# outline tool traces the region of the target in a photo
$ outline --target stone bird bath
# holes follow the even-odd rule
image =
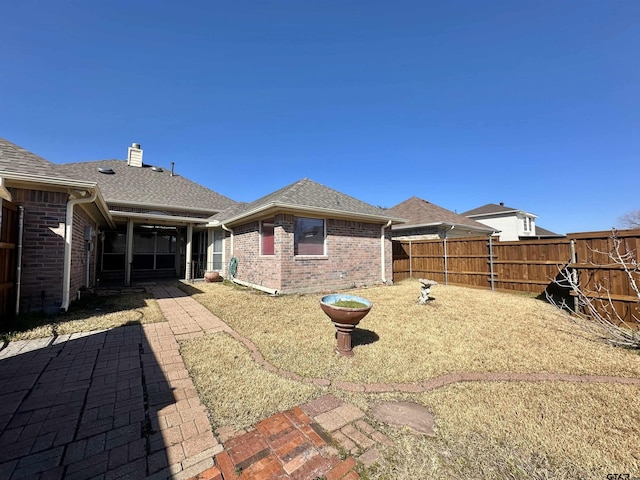
[[[323,297],[320,301],[321,308],[330,319],[336,328],[337,334],[337,345],[335,352],[342,356],[353,356],[352,345],[352,334],[357,324],[368,314],[372,307],[372,303],[368,300],[358,296],[343,294],[332,294]]]

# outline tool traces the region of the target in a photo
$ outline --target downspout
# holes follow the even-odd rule
[[[445,285],[448,285],[448,267],[447,246],[447,230],[446,232],[445,230],[443,246],[444,244],[444,271]],[[452,225],[449,231],[453,230],[456,227]]]
[[[386,271],[385,245],[385,232],[386,228],[390,227],[392,223],[392,220],[389,220],[386,225],[381,226],[381,238],[380,236],[381,244],[381,279],[383,284],[387,284]]]
[[[72,237],[73,231],[73,215],[74,205],[81,204],[91,203],[95,201],[97,197],[97,190],[93,190],[90,196],[77,198],[72,194],[70,194],[70,198],[67,203],[65,226],[65,246],[64,253],[63,276],[63,286],[61,310],[66,312],[70,303],[70,289]]]
[[[23,246],[23,239],[24,217],[24,206],[18,206],[18,240],[16,256],[16,264],[17,262],[16,271],[16,305],[15,312],[17,316],[20,313],[21,275],[21,269]]]
[[[233,282],[240,285],[259,290],[274,296],[278,293],[276,289],[273,289],[245,281],[236,279],[237,278],[231,278],[232,282]]]

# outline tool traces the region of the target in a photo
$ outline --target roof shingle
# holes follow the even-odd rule
[[[124,203],[143,204],[151,206],[169,206],[173,208],[200,209],[212,212],[218,212],[235,205],[235,201],[179,175],[172,175],[170,171],[154,168],[148,165],[141,167],[128,166],[125,160],[102,160],[58,165],[68,175],[78,179],[96,181],[107,203]],[[111,169],[115,173],[111,174],[101,173],[98,169]]]
[[[389,209],[389,212],[395,215],[406,219],[407,223],[403,225],[399,225],[395,227],[400,229],[426,225],[436,225],[440,224],[451,225],[463,225],[475,229],[483,231],[492,231],[492,228],[449,210],[414,196]]]
[[[274,206],[290,208],[294,210],[297,208],[314,209],[321,211],[328,211],[351,216],[366,216],[381,219],[400,221],[386,210],[379,208],[308,179],[305,178],[245,205],[240,211],[229,212],[222,218],[218,215],[218,219],[224,222],[228,220],[235,221],[254,212]]]
[[[5,139],[0,138],[0,175],[4,172],[51,177],[54,178],[64,178],[68,176],[59,169],[57,165]]]

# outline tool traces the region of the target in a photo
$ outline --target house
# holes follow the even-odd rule
[[[414,196],[387,210],[389,214],[405,219],[406,223],[392,225],[392,236],[394,240],[419,240],[453,238],[490,235],[494,233],[495,229],[432,203]]]
[[[403,220],[383,210],[305,178],[248,204],[236,206],[209,219],[208,226],[221,228],[231,236],[225,246],[226,257],[237,259],[236,280],[241,283],[268,291],[285,293],[304,292],[386,283],[392,280],[392,261],[391,226]]]
[[[11,242],[0,242],[0,279],[6,278],[0,291],[0,306],[7,312],[48,311],[64,310],[86,289],[102,284],[130,285],[137,282],[169,277],[190,280],[202,278],[207,271],[219,271],[226,277],[232,258],[235,281],[279,292],[314,291],[390,281],[392,275],[391,226],[401,221],[382,210],[307,179],[302,180],[249,204],[241,204],[177,174],[172,163],[171,169],[143,162],[143,149],[136,143],[127,149],[127,159],[54,164],[6,140],[0,139],[0,200],[3,214],[0,232],[19,232]]]
[[[172,276],[185,279],[202,278],[206,270],[222,270],[222,245],[224,233],[221,229],[212,229],[205,226],[208,218],[238,203],[174,172],[174,165],[169,169],[143,162],[143,151],[138,143],[127,149],[127,159],[94,161],[65,164],[56,167],[72,177],[90,180],[98,185],[108,207],[115,228],[101,228],[98,236],[97,249],[97,281],[130,285],[136,281]]]
[[[536,226],[536,221],[537,215],[518,209],[505,206],[502,202],[498,205],[494,204],[488,204],[462,213],[462,215],[474,220],[478,222],[499,230],[499,241],[513,241],[529,239],[561,237],[562,236]]]
[[[2,283],[0,310],[0,319],[18,311],[66,309],[70,302],[87,283],[86,278],[95,279],[96,265],[91,233],[100,228],[111,228],[115,226],[99,188],[95,182],[66,175],[58,166],[18,146],[0,138],[0,199],[2,215],[0,219],[2,238],[0,245],[0,276]]]

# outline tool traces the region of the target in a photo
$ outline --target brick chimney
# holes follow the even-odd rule
[[[143,164],[142,159],[143,151],[141,148],[140,144],[136,143],[132,143],[131,147],[128,148],[128,152],[127,163],[128,166],[138,167],[142,167]]]

